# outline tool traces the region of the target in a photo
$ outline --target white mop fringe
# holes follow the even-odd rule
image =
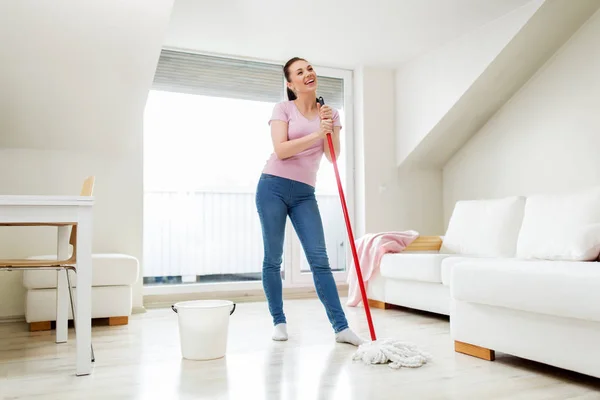
[[[398,369],[404,367],[413,368],[417,368],[425,364],[431,360],[431,355],[418,349],[415,345],[391,339],[380,339],[378,340],[361,344],[356,352],[353,356],[353,360],[361,360],[366,364],[382,364],[389,363],[389,368]]]

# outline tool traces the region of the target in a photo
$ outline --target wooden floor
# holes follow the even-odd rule
[[[600,399],[600,381],[580,375],[497,353],[495,362],[490,362],[455,353],[446,318],[402,310],[371,310],[379,337],[392,337],[413,342],[430,352],[434,358],[432,363],[418,369],[393,370],[384,365],[368,366],[351,360],[355,347],[334,343],[331,329],[318,300],[290,300],[285,302],[290,336],[289,342],[274,342],[270,340],[270,320],[265,303],[240,303],[231,318],[228,354],[224,359],[206,362],[182,360],[179,347],[177,315],[169,309],[159,309],[132,316],[128,326],[92,328],[97,360],[92,375],[84,377],[74,377],[75,354],[72,328],[69,343],[60,345],[54,343],[54,332],[28,332],[25,323],[0,324],[0,399],[249,399],[298,400],[325,399],[330,400],[375,399]],[[351,324],[367,338],[368,330],[362,308],[349,308],[347,312]]]

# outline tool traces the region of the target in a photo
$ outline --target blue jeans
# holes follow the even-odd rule
[[[286,220],[288,215],[299,238],[309,264],[318,296],[324,307],[328,318],[336,334],[349,327],[339,297],[328,259],[321,216],[316,200],[314,187],[301,182],[262,173],[257,187],[256,204],[262,227],[264,254],[262,270],[262,282],[274,324],[285,323],[286,319],[283,309],[281,270]]]

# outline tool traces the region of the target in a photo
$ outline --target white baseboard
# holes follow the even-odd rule
[[[8,323],[25,322],[25,317],[24,315],[21,315],[17,316],[4,316],[0,317],[0,323]]]
[[[162,308],[169,307],[176,302],[196,300],[225,299],[232,301],[236,303],[267,301],[263,289],[256,290],[224,291],[206,292],[151,295],[144,296],[144,306],[148,309]],[[283,294],[285,299],[307,299],[318,298],[316,291],[313,287],[304,287],[300,288],[283,288]],[[348,284],[338,285],[338,292],[341,298],[346,296],[348,291]]]

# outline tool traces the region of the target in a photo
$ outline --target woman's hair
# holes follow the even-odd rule
[[[291,81],[290,77],[290,73],[289,69],[292,64],[297,61],[307,61],[304,59],[299,57],[295,57],[286,62],[288,63],[284,65],[283,69],[286,80],[289,82]],[[295,100],[297,97],[293,91],[289,88],[287,88],[287,94],[288,100]]]

